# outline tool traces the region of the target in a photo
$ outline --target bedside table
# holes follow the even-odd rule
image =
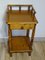
[[[28,52],[29,57],[30,56],[32,51],[32,48],[34,37],[36,25],[38,22],[35,16],[35,12],[36,13],[32,5],[8,5],[7,8],[7,19],[6,23],[8,24],[8,51],[10,54],[11,57],[12,55],[12,53],[21,53]],[[12,36],[12,30],[27,30],[27,32],[26,36],[14,36],[16,37]],[[30,41],[29,34],[29,30],[32,30],[32,34],[31,39]],[[27,7],[29,9],[27,10],[21,10],[22,7]],[[18,9],[20,10],[14,10],[12,9],[16,7],[20,8]]]

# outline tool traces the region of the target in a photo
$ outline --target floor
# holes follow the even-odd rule
[[[8,51],[7,52],[7,47],[4,43],[0,43],[0,60],[45,60],[45,42],[43,41],[39,41],[41,42],[37,41],[36,43],[36,40],[33,44],[33,50],[31,56],[27,56],[29,55],[26,53],[15,53],[11,56],[13,57],[10,57]]]

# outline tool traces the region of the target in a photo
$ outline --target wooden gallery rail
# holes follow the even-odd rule
[[[8,5],[7,8],[7,18],[6,22],[8,25],[8,51],[10,54],[11,57],[12,55],[12,53],[21,53],[28,52],[29,55],[31,55],[33,42],[34,38],[35,31],[36,25],[38,22],[35,16],[36,11],[34,9],[32,5]],[[26,36],[12,36],[12,30],[27,30]],[[32,34],[31,37],[29,37],[29,30],[32,30]],[[23,8],[27,7],[29,9],[25,10],[22,10],[22,7],[25,7]],[[18,9],[20,10],[16,10],[16,7],[20,8]],[[14,8],[14,9],[13,10],[13,8]]]

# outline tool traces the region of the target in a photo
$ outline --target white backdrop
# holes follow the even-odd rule
[[[37,13],[36,14],[37,19],[39,23],[37,25],[36,30],[35,37],[45,37],[45,26],[44,28],[45,24],[45,0],[0,0],[0,38],[4,37],[2,38],[8,37],[7,34],[7,25],[5,23],[5,15],[6,9],[8,4],[33,4],[34,7]],[[13,35],[16,35],[14,33],[13,31]],[[18,33],[20,34],[19,30]],[[22,31],[21,34],[23,33],[24,34]],[[17,34],[17,33],[16,32],[16,34]]]

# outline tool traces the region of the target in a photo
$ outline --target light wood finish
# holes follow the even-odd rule
[[[34,35],[35,33],[36,25],[35,23],[34,28],[32,31],[31,42],[31,46],[33,43]]]
[[[31,7],[33,12],[34,10],[35,14],[36,12],[32,5],[11,5],[11,4],[7,6],[9,11],[9,7],[11,11],[12,9],[12,7],[19,7],[19,9],[20,11],[20,7],[24,6],[22,7],[28,7],[28,11],[29,11]]]
[[[9,41],[10,50],[11,50],[10,52],[14,53],[14,52],[18,53],[19,52],[28,52],[32,51],[31,44],[29,47],[29,41],[28,43],[29,38],[25,36],[14,36],[16,37],[12,37],[12,45],[10,46],[11,41]],[[12,49],[11,48],[12,46]]]
[[[32,5],[8,5],[7,8],[7,20],[6,22],[8,25],[9,30],[8,28],[9,31],[8,32],[9,39],[8,40],[8,44],[10,56],[12,56],[12,53],[16,52],[15,53],[19,52],[17,53],[22,52],[28,52],[29,56],[30,54],[31,56],[32,46],[34,38],[35,30],[35,26],[38,22],[35,16],[35,12],[36,13]],[[22,36],[18,37],[20,36],[14,37],[12,37],[12,30],[14,30],[15,29],[20,30],[18,29],[22,30],[25,29],[23,30],[27,30],[27,32],[26,36],[20,37]],[[32,33],[31,41],[30,42],[29,35],[29,29],[32,29],[33,30]],[[22,7],[28,7],[28,10],[21,10]],[[18,7],[19,9],[20,10],[15,10],[11,9],[14,7]]]
[[[11,48],[12,43],[12,39],[11,36],[12,38],[12,34],[9,23],[8,26],[8,49],[9,47],[8,51],[10,54],[11,57],[12,55],[10,51],[10,48],[12,51],[12,46]],[[9,40],[10,42],[10,47],[9,44]]]
[[[28,56],[28,53],[13,53],[11,58],[7,50],[8,45],[5,44],[8,42],[4,43],[0,43],[0,60],[45,60],[45,37],[44,39],[40,37],[41,38],[37,39],[39,38],[35,39],[39,41],[35,41],[33,44],[33,50],[31,56]],[[0,40],[4,40],[2,39],[0,39]],[[8,39],[3,39],[6,40]],[[41,41],[40,42],[40,40],[41,40]]]
[[[12,24],[10,26],[11,30],[14,29],[12,30],[17,29],[25,29],[23,30],[28,29],[33,29],[34,28],[34,24],[14,24],[16,25]]]
[[[29,38],[29,28],[27,31],[27,35]]]
[[[37,24],[38,23],[36,17],[33,18],[34,15],[31,15],[31,12],[25,11],[20,11],[22,12],[16,11],[9,12],[11,11],[8,12],[9,18],[7,19],[7,23],[10,24],[20,23],[21,24]]]

